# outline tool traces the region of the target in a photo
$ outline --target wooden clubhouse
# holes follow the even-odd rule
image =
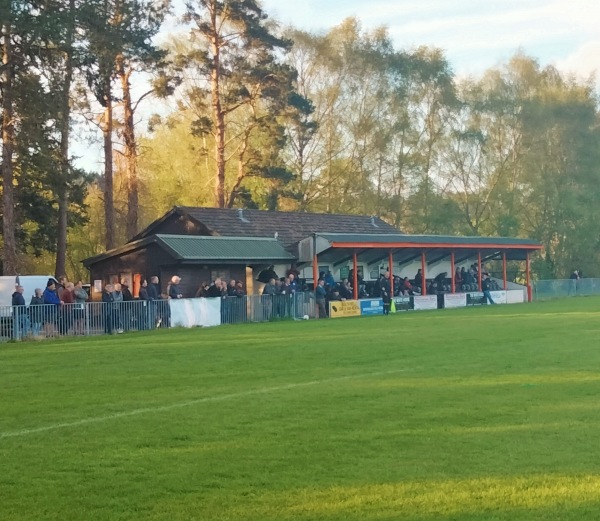
[[[529,239],[414,235],[403,234],[380,218],[368,216],[186,207],[176,206],[121,247],[84,260],[84,265],[89,269],[94,298],[100,285],[125,279],[130,280],[136,295],[141,280],[157,275],[164,289],[170,277],[176,274],[182,277],[182,290],[186,296],[193,296],[202,282],[209,282],[218,276],[244,281],[249,294],[258,293],[261,286],[255,282],[259,272],[273,264],[280,276],[292,264],[296,264],[308,282],[316,285],[320,271],[330,270],[340,278],[352,268],[355,278],[361,270],[366,280],[373,280],[384,262],[392,275],[402,275],[419,266],[425,279],[443,270],[451,272],[452,292],[456,290],[454,279],[455,266],[474,261],[479,264],[479,284],[481,288],[482,263],[491,260],[502,260],[504,289],[507,285],[507,261],[525,261],[526,286],[530,281],[530,254],[541,249],[542,245]],[[357,279],[352,284],[357,298]]]

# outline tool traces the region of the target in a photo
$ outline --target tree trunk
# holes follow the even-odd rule
[[[4,43],[3,58],[3,69],[2,78],[3,88],[2,109],[3,113],[2,122],[2,173],[3,191],[2,195],[3,223],[3,275],[10,275],[17,274],[18,262],[16,249],[15,226],[13,171],[14,129],[12,90],[12,61],[11,28],[9,20],[4,20],[2,30]]]
[[[68,190],[70,173],[69,154],[70,122],[70,90],[73,77],[73,65],[72,54],[75,8],[75,0],[69,0],[69,14],[72,18],[69,22],[66,40],[65,73],[61,104],[61,135],[60,139],[61,169],[58,188],[58,218],[57,241],[55,272],[56,278],[66,274],[66,261],[67,241],[69,194]]]
[[[103,126],[104,152],[104,198],[106,245],[107,250],[115,248],[115,216],[113,186],[113,156],[112,137],[113,129],[112,96],[110,79],[107,79],[105,87],[105,109]]]
[[[127,215],[126,234],[129,239],[135,236],[138,232],[139,210],[139,188],[137,172],[137,147],[135,135],[134,120],[134,115],[131,97],[131,88],[130,81],[131,69],[126,71],[122,55],[118,60],[118,68],[122,86],[123,96],[123,107],[124,113],[123,134],[125,149],[126,170],[127,176],[127,188],[128,200]]]
[[[218,30],[217,9],[214,5],[211,14],[211,26],[213,32],[211,42],[211,48],[213,55],[213,61],[211,75],[212,107],[213,111],[213,121],[215,125],[215,130],[214,134],[215,142],[215,150],[216,172],[214,196],[215,196],[215,206],[219,208],[225,208],[225,194],[224,190],[225,178],[225,115],[223,111],[220,96],[220,40]]]

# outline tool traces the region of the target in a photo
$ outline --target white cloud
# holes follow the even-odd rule
[[[597,81],[600,80],[600,40],[594,40],[586,43],[579,48],[564,59],[556,61],[557,68],[563,72],[575,74],[577,78],[586,79],[593,75],[595,75]]]

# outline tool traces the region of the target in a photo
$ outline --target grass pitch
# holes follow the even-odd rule
[[[230,326],[206,330],[164,331],[91,339],[0,345],[0,520],[200,520],[299,521],[320,520],[596,520],[600,518],[600,369],[600,298],[585,298],[538,304],[413,313],[384,317]]]

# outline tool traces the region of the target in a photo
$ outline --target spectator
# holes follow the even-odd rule
[[[168,297],[172,299],[180,299],[184,297],[182,293],[179,285],[181,281],[181,277],[174,275],[171,279],[168,288]]]
[[[279,290],[276,284],[276,280],[275,278],[271,278],[265,286],[264,286],[262,295],[275,295],[279,294]]]
[[[325,273],[324,279],[326,288],[330,291],[335,287],[335,280],[333,275],[331,271],[329,270]]]
[[[148,292],[149,300],[154,301],[159,300],[161,292],[159,280],[158,276],[152,276],[150,284],[148,286]]]
[[[40,336],[42,327],[44,320],[44,311],[43,304],[44,306],[43,294],[42,290],[36,287],[34,294],[31,299],[29,307],[29,316],[31,325],[32,333],[34,337]]]
[[[482,274],[482,289],[484,297],[485,297],[486,303],[488,302],[491,304],[495,304],[491,296],[490,289],[490,283],[489,276],[486,274]]]
[[[122,292],[123,296],[123,301],[126,302],[130,302],[134,300],[134,298],[130,290],[130,288],[127,280],[123,280],[121,283]]]
[[[324,279],[319,279],[317,287],[315,293],[316,302],[318,310],[318,318],[327,318],[326,306],[326,302],[327,292],[325,288],[325,283]]]
[[[149,285],[146,279],[143,279],[140,285],[139,296],[139,300],[142,304],[138,308],[139,312],[137,318],[140,329],[145,330],[150,329],[155,324],[156,316],[154,303],[150,296],[149,289]]]
[[[61,335],[67,335],[72,326],[73,322],[73,307],[75,302],[74,285],[72,282],[65,282],[65,286],[62,293],[62,301],[64,305],[61,307],[59,327],[59,331]]]
[[[238,281],[236,285],[236,295],[239,297],[243,297],[247,294],[246,293],[244,289],[243,284],[241,281]]]
[[[279,293],[283,295],[289,295],[292,293],[290,285],[290,281],[289,277],[284,277],[283,281],[279,281]]]
[[[207,292],[207,297],[211,298],[215,298],[223,296],[222,295],[222,282],[220,278],[216,278],[215,280],[208,289]]]
[[[572,280],[578,280],[580,279],[579,272],[576,268],[571,275],[570,278]]]
[[[418,269],[416,276],[415,274],[414,282],[415,286],[417,286],[419,289],[423,287],[423,280],[422,273],[422,269]]]
[[[438,293],[438,285],[436,280],[434,278],[430,283],[428,287],[427,292],[430,295],[437,295]]]
[[[227,296],[232,297],[237,297],[236,280],[232,279],[227,287]]]
[[[60,300],[63,301],[62,296],[63,291],[66,289],[66,285],[68,281],[68,279],[66,275],[61,275],[58,280],[58,284],[56,286],[56,292]]]
[[[455,273],[455,277],[454,283],[455,281],[455,287],[459,288],[460,289],[463,283],[462,273],[459,267],[456,267]]]
[[[353,283],[354,285],[354,270],[353,268],[349,270],[349,277],[348,277],[352,285]],[[357,281],[359,285],[360,286],[363,282],[363,278],[360,272],[358,272],[357,275]]]
[[[300,290],[298,282],[295,275],[291,272],[288,277],[289,278],[289,282],[288,286],[289,286],[290,293],[295,293]]]
[[[200,286],[195,295],[196,298],[206,298],[208,295],[208,291],[210,287],[210,285],[205,281],[203,281],[200,285]]]
[[[408,277],[404,277],[403,281],[402,282],[402,292],[403,296],[409,296],[414,294],[413,289],[413,287]]]
[[[112,306],[113,312],[113,327],[116,329],[117,333],[123,333],[123,295],[121,290],[122,288],[120,284],[116,283],[113,287],[113,302]]]
[[[472,281],[469,272],[467,272],[464,266],[463,266],[460,273],[463,284],[472,284]]]
[[[343,279],[339,286],[339,292],[342,299],[352,299],[353,295],[352,289],[348,280],[349,279]]]
[[[380,295],[383,301],[383,315],[389,315],[390,311],[392,294],[391,289],[390,275],[389,272],[386,272],[380,282]]]
[[[292,263],[290,269],[287,270],[286,275],[287,276],[294,275],[295,278],[298,279],[300,278],[300,272],[298,269],[296,264],[294,263]]]
[[[43,293],[43,300],[45,305],[45,317],[44,324],[46,336],[48,337],[56,335],[56,326],[59,308],[62,303],[56,291],[56,282],[52,279],[48,279],[47,286]]]
[[[143,279],[141,285],[139,295],[139,300],[144,301],[149,301],[151,300],[148,289],[148,283],[146,279]]]
[[[114,329],[114,325],[113,321],[114,315],[114,299],[113,286],[110,284],[106,284],[102,296],[103,307],[104,325],[104,332],[108,334],[112,334]]]
[[[14,321],[13,320],[14,338],[18,340],[29,334],[29,320],[25,300],[23,296],[24,288],[25,287],[18,285],[12,295],[12,309]]]
[[[293,264],[289,267],[291,268],[285,272],[286,277],[288,277],[292,275],[297,279],[301,278],[300,277],[300,271],[295,263],[291,263]]]
[[[83,285],[82,281],[78,281],[74,288],[74,295],[76,304],[83,304],[87,301],[89,297],[87,293],[83,287]],[[84,308],[79,308],[82,309]]]

